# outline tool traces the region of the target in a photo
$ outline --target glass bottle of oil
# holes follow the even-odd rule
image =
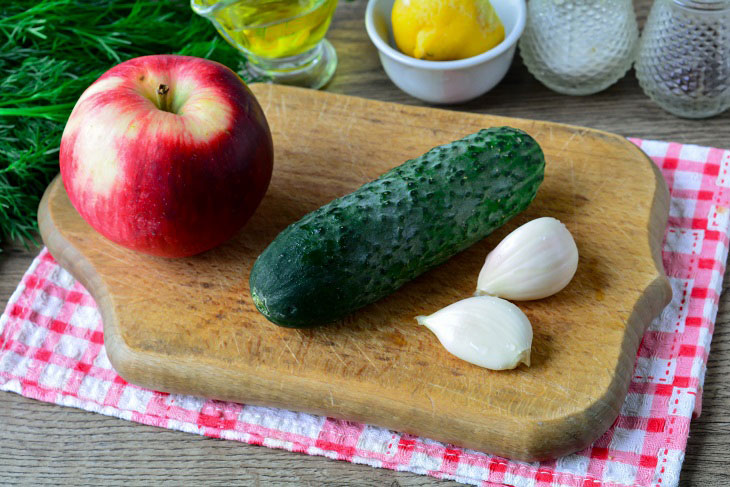
[[[324,38],[337,4],[337,0],[191,0],[191,6],[195,12],[209,19],[221,35],[232,45],[241,51],[250,62],[250,67],[255,73],[271,78],[276,82],[318,88],[327,83],[334,72],[337,61],[334,49]]]

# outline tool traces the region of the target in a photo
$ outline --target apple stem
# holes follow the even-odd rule
[[[157,96],[158,106],[161,110],[169,112],[170,111],[169,102],[169,97],[166,96],[169,91],[169,86],[165,84],[160,84],[156,90]]]

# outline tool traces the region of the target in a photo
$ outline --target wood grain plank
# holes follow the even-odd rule
[[[73,409],[35,401],[13,394],[0,394],[0,466],[0,484],[99,486],[104,485],[173,485],[322,486],[358,485],[363,486],[399,486],[418,487],[432,485],[439,481],[431,478],[310,456],[228,441],[208,438],[146,426]],[[439,485],[460,485],[454,482],[443,481]]]

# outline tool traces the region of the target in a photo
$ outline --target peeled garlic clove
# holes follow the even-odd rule
[[[578,263],[578,250],[570,231],[557,218],[543,217],[531,221],[517,228],[501,241],[495,249],[488,255],[479,275],[476,295],[486,294],[513,300],[533,300],[550,296],[562,290],[572,279],[576,271]]]
[[[456,302],[428,316],[416,316],[418,323],[427,327],[434,333],[445,348],[454,355],[466,361],[482,367],[496,370],[513,369],[520,363],[530,366],[530,353],[533,334],[529,320],[517,306],[505,300],[490,296],[476,296]]]

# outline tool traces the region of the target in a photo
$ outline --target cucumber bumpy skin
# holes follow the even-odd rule
[[[250,278],[250,288],[255,306],[270,321],[281,326],[302,328],[328,323],[342,318],[357,309],[391,294],[407,282],[482,239],[531,204],[544,177],[544,156],[537,142],[523,131],[505,126],[482,130],[459,140],[438,147],[389,171],[350,194],[337,198],[284,229],[255,261]]]

